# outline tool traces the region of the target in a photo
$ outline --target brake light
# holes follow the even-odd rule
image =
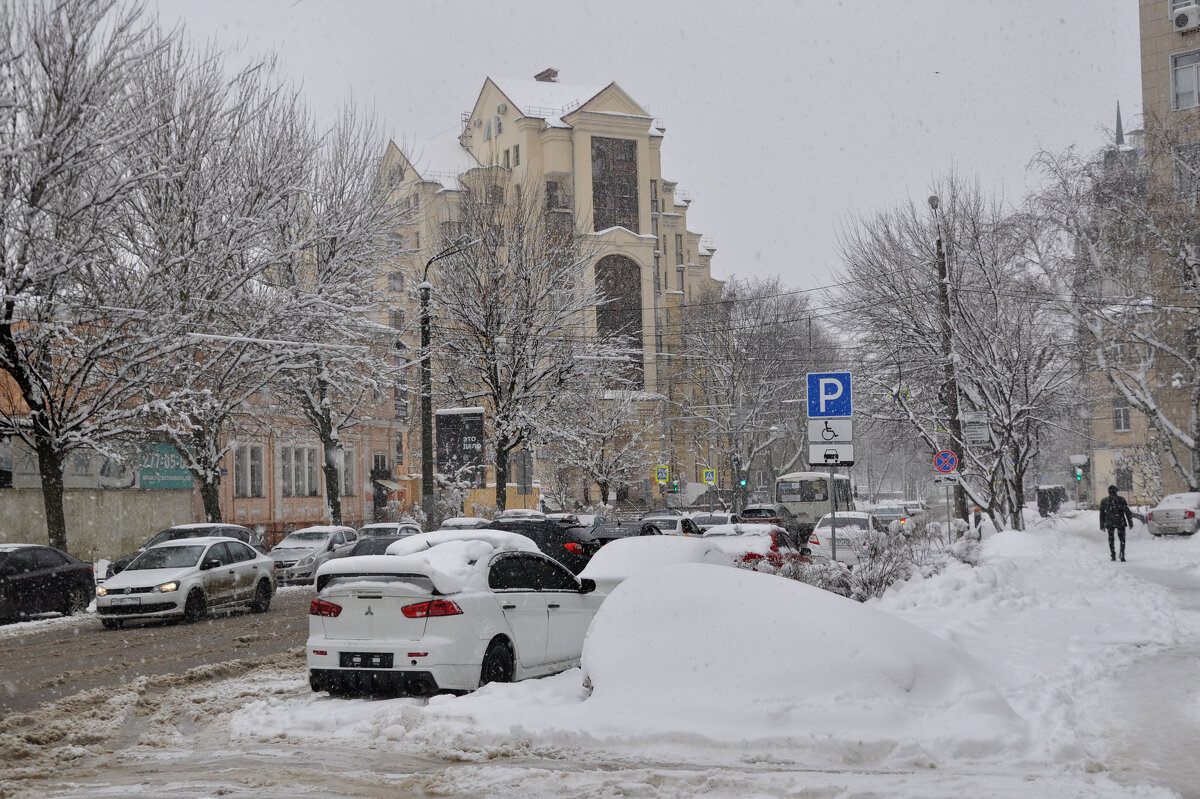
[[[756,553],[746,553],[743,557],[743,562],[750,562],[760,560],[763,558],[763,555]]]
[[[1152,521],[1153,519],[1153,511],[1150,511],[1147,516],[1147,521]]]
[[[322,656],[326,656],[329,652],[326,650],[319,650],[315,649],[311,651],[315,655]]]
[[[584,553],[584,549],[582,545],[576,542],[568,542],[563,545],[566,550],[576,555],[581,555]]]
[[[340,614],[342,607],[322,599],[316,598],[310,603],[309,615],[314,615],[326,617],[336,617]]]
[[[456,603],[448,600],[432,600],[402,607],[401,611],[406,618],[422,618],[444,616],[461,615],[462,611]]]
[[[1196,515],[1195,511],[1189,510],[1185,512],[1184,517],[1188,519],[1194,519]]]

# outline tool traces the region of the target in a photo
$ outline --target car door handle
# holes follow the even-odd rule
[[[502,604],[502,609],[505,610],[515,609],[517,605],[513,604]]]
[[[561,606],[557,603],[549,603],[548,606],[549,609],[557,609]]]

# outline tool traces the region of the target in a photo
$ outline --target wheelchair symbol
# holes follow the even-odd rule
[[[825,425],[821,432],[821,438],[825,441],[830,441],[838,437],[837,432],[832,429],[828,420],[826,420]]]

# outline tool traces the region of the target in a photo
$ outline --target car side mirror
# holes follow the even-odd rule
[[[216,558],[206,558],[201,565],[201,570],[209,570],[220,567],[221,563],[220,560]]]
[[[800,548],[800,554],[803,556],[811,556],[812,552],[811,548],[806,546]]]
[[[579,593],[584,594],[590,593],[595,591],[597,586],[595,580],[590,578],[582,578],[580,581],[580,586]]]

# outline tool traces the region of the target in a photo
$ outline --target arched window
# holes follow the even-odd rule
[[[490,141],[492,137],[492,123],[489,121],[485,127],[484,136],[484,141]]]
[[[597,331],[600,338],[618,341],[625,347],[637,351],[630,353],[628,363],[622,370],[622,376],[633,381],[639,388],[643,383],[641,351],[642,347],[641,270],[635,262],[623,255],[607,255],[597,263],[595,269],[596,285],[603,298],[597,308]]]
[[[498,137],[503,131],[502,119],[498,116],[494,117],[495,133]]]

